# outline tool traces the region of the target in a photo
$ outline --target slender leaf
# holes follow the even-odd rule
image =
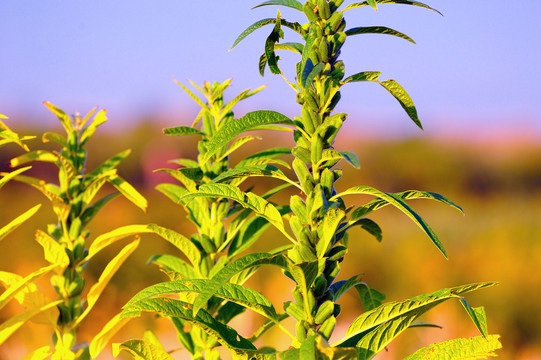
[[[62,302],[62,299],[45,305],[38,308],[32,309],[25,312],[12,317],[0,325],[0,345],[26,322],[31,319],[35,316],[50,309],[54,307]]]
[[[167,352],[163,350],[163,347],[147,342],[143,340],[130,340],[119,344],[113,344],[113,356],[117,357],[121,353],[119,352],[123,350],[129,353],[134,359],[139,360],[175,360]]]
[[[208,334],[214,337],[225,347],[230,350],[236,349],[257,350],[249,341],[238,334],[234,329],[215,320],[208,312],[203,309],[199,310],[195,316],[193,314],[192,305],[181,301],[167,298],[152,298],[139,301],[125,307],[121,316],[126,317],[132,317],[139,316],[141,311],[147,311],[157,313],[163,316],[167,316],[176,317],[187,321],[200,328]]]
[[[9,223],[1,228],[0,229],[0,241],[6,236],[13,231],[32,216],[36,213],[41,206],[41,204],[38,204],[17,217]]]
[[[390,28],[382,26],[370,26],[368,27],[357,27],[349,29],[345,31],[346,35],[349,36],[363,34],[385,34],[395,36],[409,41],[415,44],[415,41],[405,34]]]
[[[424,360],[435,359],[458,360],[469,360],[486,359],[490,357],[497,357],[495,351],[501,348],[502,346],[499,340],[499,335],[491,335],[485,338],[481,336],[469,338],[470,339],[455,339],[430,345],[430,346],[421,349],[403,360]]]
[[[56,272],[61,275],[70,263],[70,260],[68,256],[64,247],[48,234],[38,229],[35,236],[36,241],[41,245],[44,251],[44,257],[46,261],[53,265],[58,265]]]
[[[20,174],[30,169],[32,167],[30,166],[22,168],[21,168],[6,174],[2,176],[2,177],[0,180],[0,188],[1,188],[10,180],[16,177]]]
[[[172,230],[164,228],[154,224],[148,225],[148,229],[158,235],[172,244],[184,254],[186,255],[188,259],[191,263],[194,269],[198,269],[201,259],[201,255],[199,250],[195,244],[187,238],[180,234]]]
[[[267,161],[283,155],[287,155],[291,154],[291,150],[289,148],[281,147],[276,147],[258,152],[254,154],[247,156],[236,165],[235,168],[240,168],[249,166],[254,165],[258,165],[263,164]]]
[[[440,12],[423,3],[411,0],[370,0],[372,1],[376,4],[399,4],[416,6],[431,10],[436,12],[441,15],[442,15]],[[364,6],[370,5],[369,1],[363,1],[365,2],[354,3],[347,6],[343,11],[344,11]]]
[[[89,126],[84,129],[81,135],[80,140],[81,144],[82,144],[86,143],[95,132],[98,127],[107,121],[106,112],[106,110],[100,110],[94,117],[94,118]]]
[[[101,235],[97,237],[89,247],[89,253],[85,261],[87,261],[97,254],[99,252],[108,246],[118,241],[127,237],[141,234],[146,233],[150,233],[155,232],[147,225],[129,225],[127,226],[120,227],[107,233]]]
[[[113,175],[108,180],[116,189],[120,191],[121,194],[134,204],[144,211],[146,211],[148,204],[146,199],[130,184],[118,175]]]
[[[141,240],[137,239],[126,246],[108,263],[97,282],[91,287],[87,295],[87,306],[82,314],[76,319],[76,324],[79,324],[88,314],[90,312],[112,277],[127,258],[138,246]]]
[[[104,162],[97,168],[91,172],[87,174],[86,179],[87,181],[92,180],[96,177],[107,174],[112,170],[116,168],[120,162],[130,155],[131,151],[130,148],[126,150],[122,151],[112,157],[108,159]]]
[[[96,334],[90,343],[89,348],[90,355],[93,359],[97,357],[109,342],[114,335],[128,322],[132,319],[128,318],[121,318],[119,313],[117,314],[103,327],[97,335]]]
[[[359,169],[360,169],[360,163],[358,158],[356,154],[352,152],[346,151],[343,151],[339,152],[345,160],[351,164],[354,168]]]
[[[386,296],[382,293],[375,289],[374,289],[364,282],[359,282],[361,283],[354,285],[360,297],[363,306],[366,311],[370,311],[382,305],[382,302],[385,300]]]
[[[50,357],[52,353],[51,351],[51,347],[48,345],[35,349],[35,350],[25,356],[22,360],[44,360]]]
[[[373,195],[388,202],[393,205],[404,213],[418,225],[432,241],[437,247],[443,255],[447,258],[447,254],[443,245],[431,228],[403,199],[396,195],[391,193],[386,193],[368,186],[356,186],[345,191],[333,197],[331,200],[351,194],[362,194]]]
[[[303,6],[299,1],[295,0],[269,0],[271,1],[266,1],[252,8],[253,9],[260,7],[271,5],[277,5],[289,7],[300,11],[303,11]]]
[[[73,126],[72,126],[70,117],[62,110],[57,107],[49,102],[43,102],[46,107],[54,114],[57,116],[61,123],[64,128],[68,134],[72,131],[73,131]]]
[[[39,150],[35,151],[32,151],[19,156],[14,158],[10,162],[10,166],[16,167],[29,162],[34,161],[57,163],[58,159],[57,155],[49,151],[43,150]]]
[[[213,155],[237,136],[244,132],[256,129],[260,126],[275,124],[294,125],[293,121],[284,115],[274,111],[263,110],[248,113],[240,119],[233,120],[223,125],[207,144],[207,152],[202,162],[207,162]]]
[[[199,135],[203,136],[206,134],[205,133],[199,130],[192,127],[184,126],[176,126],[178,127],[166,128],[162,130],[165,135],[174,136]]]
[[[253,32],[258,29],[266,25],[272,24],[276,24],[277,21],[276,18],[266,18],[268,19],[263,19],[256,22],[250,26],[239,35],[229,50],[231,51],[234,48],[244,39]],[[290,23],[285,20],[281,19],[281,25],[289,28],[293,30],[302,36],[304,36],[305,32],[302,27],[299,23]]]

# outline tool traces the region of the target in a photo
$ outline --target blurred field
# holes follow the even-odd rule
[[[339,149],[358,153],[362,168],[358,171],[343,164],[345,176],[338,184],[339,190],[355,185],[371,185],[385,191],[415,189],[439,192],[455,201],[464,208],[466,216],[441,204],[419,200],[412,204],[431,225],[447,248],[450,260],[445,260],[418,228],[399,212],[389,208],[380,211],[373,217],[384,230],[384,239],[381,244],[360,230],[350,232],[350,254],[343,264],[340,278],[347,278],[357,273],[365,273],[364,280],[387,295],[387,300],[399,300],[446,287],[481,281],[500,281],[500,286],[472,294],[467,297],[472,306],[485,306],[489,322],[489,332],[501,334],[504,350],[500,352],[501,359],[541,359],[541,270],[541,145],[519,139],[470,143],[447,139],[414,138],[393,140],[366,139],[361,136],[338,139]],[[163,136],[159,128],[146,123],[124,134],[99,132],[89,145],[89,169],[121,150],[130,148],[134,151],[120,168],[120,173],[148,197],[149,207],[146,215],[123,199],[116,199],[92,224],[93,236],[123,225],[153,222],[189,235],[193,230],[184,218],[184,212],[152,188],[157,184],[170,179],[151,170],[168,166],[167,160],[182,156],[189,157],[195,149],[195,139],[176,139]],[[144,235],[142,244],[117,273],[110,288],[103,294],[96,308],[82,324],[79,341],[90,340],[135,292],[148,285],[165,279],[152,265],[145,265],[150,255],[175,251],[161,239]],[[399,337],[379,359],[398,359],[431,342],[477,335],[460,304],[449,302],[431,311],[424,320],[441,324],[443,329],[414,329]],[[25,275],[43,265],[42,250],[32,237],[36,229],[45,229],[47,223],[54,221],[53,211],[45,205],[35,217],[0,243],[1,270]],[[4,224],[33,205],[46,199],[38,191],[11,182],[0,191],[0,224]],[[50,342],[47,328],[40,325],[25,325],[0,348],[0,359],[20,359],[30,350]],[[271,298],[277,308],[281,310],[281,301],[288,299],[291,283],[285,282],[276,269],[269,269],[256,274],[250,281],[251,285]],[[131,322],[114,341],[142,336],[142,329],[149,327],[158,330],[171,348],[177,347],[169,322],[148,317]],[[109,248],[87,268],[87,278],[97,279],[106,263],[125,243]],[[341,320],[343,324],[362,310],[360,303],[352,293],[343,297]],[[273,136],[270,140],[267,132],[265,141],[245,146],[248,153],[272,143],[290,145],[285,136]],[[252,250],[263,251],[275,246],[278,233],[272,231]],[[10,155],[5,151],[19,152],[15,147],[4,147],[0,156],[1,171],[5,171]],[[0,312],[0,323],[21,309],[11,304]],[[265,341],[270,344],[279,344],[279,334],[271,331]],[[33,169],[36,173],[47,174],[49,165],[41,164]],[[54,296],[46,280],[39,284]],[[29,145],[34,150],[42,145],[37,140]],[[290,194],[284,194],[274,200],[284,202]],[[345,200],[350,203],[366,199],[350,197]],[[14,129],[22,133],[42,134],[37,130],[25,131]],[[243,334],[250,331],[245,320]],[[346,328],[339,328],[336,335],[344,333]],[[254,191],[264,191],[260,184]],[[262,319],[250,316],[257,323]],[[271,245],[264,239],[274,239]]]

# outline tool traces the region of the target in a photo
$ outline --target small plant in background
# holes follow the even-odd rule
[[[10,319],[0,326],[0,337],[3,341],[27,321],[49,324],[52,328],[53,347],[47,346],[37,349],[27,356],[31,359],[89,359],[88,344],[78,344],[76,340],[77,328],[92,309],[113,275],[130,254],[138,247],[139,239],[133,241],[122,249],[106,266],[97,282],[91,286],[84,298],[83,293],[86,283],[83,272],[88,262],[108,245],[112,243],[111,239],[104,241],[97,239],[90,245],[90,233],[88,225],[106,204],[121,194],[145,211],[148,202],[131,185],[118,175],[116,167],[131,152],[127,150],[112,157],[91,172],[85,170],[87,155],[85,145],[99,127],[107,120],[104,110],[97,112],[95,108],[83,118],[77,115],[71,118],[58,108],[48,102],[44,104],[57,116],[66,132],[66,136],[53,132],[46,132],[43,136],[43,142],[52,142],[60,146],[60,151],[37,150],[26,153],[11,160],[11,165],[15,167],[34,161],[53,163],[58,168],[58,185],[37,178],[19,174],[29,168],[22,168],[4,176],[29,184],[47,197],[57,218],[57,223],[47,225],[47,231],[37,230],[35,239],[43,247],[45,260],[50,264],[23,278],[15,274],[3,273],[4,283],[8,285],[7,290],[0,296],[2,306],[14,297],[26,308],[25,312]],[[35,279],[50,273],[52,285],[57,294],[56,300],[49,299],[34,284]],[[118,191],[104,196],[94,201],[105,183],[111,183]]]
[[[297,179],[288,179],[278,170],[253,166],[228,170],[210,183],[187,189],[178,201],[186,204],[202,197],[212,199],[226,198],[232,200],[273,224],[291,241],[291,246],[268,253],[249,254],[227,263],[219,263],[201,288],[150,288],[135,296],[124,309],[122,316],[129,317],[147,311],[187,320],[213,337],[239,359],[275,359],[277,354],[282,359],[371,359],[406,329],[428,325],[417,320],[429,310],[448,299],[458,299],[482,335],[471,339],[459,339],[433,345],[410,356],[408,360],[443,357],[453,359],[490,357],[501,346],[497,335],[488,335],[484,309],[471,307],[463,297],[465,293],[495,285],[495,283],[480,283],[444,289],[398,302],[383,302],[384,296],[357,277],[337,281],[341,263],[348,252],[348,229],[358,225],[381,242],[382,228],[366,216],[388,205],[396,207],[420,227],[443,255],[447,257],[443,244],[422,217],[410,207],[406,200],[424,198],[438,201],[462,211],[460,207],[441,195],[431,192],[411,190],[398,193],[390,193],[362,185],[338,192],[335,186],[343,171],[335,166],[343,160],[358,168],[358,160],[354,153],[336,150],[335,138],[347,118],[346,114],[333,112],[340,99],[340,89],[348,83],[369,81],[378,83],[395,97],[411,119],[421,128],[413,100],[395,80],[380,80],[380,72],[366,71],[346,76],[344,63],[339,58],[341,49],[349,36],[371,33],[392,35],[412,41],[407,35],[383,26],[355,27],[346,29],[345,11],[368,6],[377,9],[378,4],[399,4],[415,6],[436,11],[427,5],[414,1],[390,0],[373,0],[351,4],[340,10],[343,0],[311,0],[301,3],[295,0],[274,0],[257,6],[280,5],[296,9],[308,19],[308,23],[290,22],[282,19],[279,11],[277,17],[258,21],[241,34],[233,46],[257,29],[272,24],[273,29],[265,42],[264,52],[259,61],[260,73],[268,65],[272,73],[282,75],[296,93],[296,101],[302,106],[301,115],[293,120],[273,111],[257,111],[223,124],[206,144],[199,163],[207,163],[240,133],[271,124],[287,124],[294,128],[293,166]],[[235,283],[235,292],[231,288],[237,275],[257,268],[265,264],[279,266],[295,284],[292,301],[284,303],[284,311],[296,320],[295,337],[291,340],[291,349],[257,348],[250,339],[242,337],[234,330],[216,322],[210,322],[206,307],[214,297],[250,308],[267,307],[266,315],[276,313],[265,298],[251,297],[254,291]],[[292,196],[289,206],[291,213],[284,216],[295,236],[288,235],[277,207],[270,203],[262,202],[250,192],[244,192],[234,183],[227,183],[222,180],[247,176],[268,176],[282,179],[300,189],[300,195]],[[339,297],[354,287],[359,294],[365,311],[350,324],[344,338],[329,343],[340,313]],[[290,81],[281,71],[276,50],[289,50],[299,53],[301,60],[296,66],[296,81]],[[373,200],[358,206],[347,206],[344,197],[357,194],[375,196]],[[303,38],[303,43],[279,43],[284,36],[283,28],[291,29]],[[186,292],[196,295],[190,303],[164,297],[164,293],[181,294]],[[140,352],[138,357],[150,358]]]

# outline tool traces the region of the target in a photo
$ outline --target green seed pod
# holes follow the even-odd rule
[[[305,309],[307,314],[314,314],[316,311],[316,300],[313,293],[310,291],[309,290],[307,294],[305,294],[306,303],[308,307],[308,309]]]
[[[301,112],[302,118],[302,122],[304,126],[305,131],[310,135],[312,135],[315,130],[314,121],[314,115],[310,105],[306,104],[302,106]]]
[[[343,13],[340,11],[333,13],[331,17],[329,18],[328,22],[328,26],[331,32],[331,33],[335,33],[338,29],[343,19]]]
[[[332,316],[331,316],[323,323],[319,330],[319,334],[326,340],[328,340],[332,334],[336,325],[336,317]]]
[[[75,153],[77,152],[78,142],[78,132],[76,131],[71,131],[68,136],[68,147],[70,152]]]
[[[308,19],[310,23],[313,23],[317,21],[319,19],[318,18],[315,13],[315,7],[311,3],[307,1],[304,5],[303,8],[303,10]]]
[[[314,294],[318,297],[324,294],[327,289],[328,285],[324,275],[320,274],[321,275],[318,275],[314,281],[314,287],[313,285],[314,290]]]
[[[305,101],[304,98],[304,96],[302,92],[298,92],[296,96],[296,100],[298,104],[303,105]]]
[[[331,13],[329,5],[327,1],[325,0],[318,0],[317,3],[318,8],[318,12],[321,18],[325,20],[329,19],[331,17]]]
[[[332,191],[334,183],[334,177],[332,171],[327,168],[325,168],[322,172],[320,181],[322,189],[324,190],[326,196],[330,198]]]
[[[306,194],[310,194],[312,191],[314,186],[312,177],[305,165],[305,161],[297,157],[292,161],[292,166]],[[293,150],[297,148],[296,146]],[[305,150],[307,153],[309,152]],[[298,147],[301,149],[303,148]],[[295,157],[296,156],[294,152]]]
[[[319,104],[317,100],[316,95],[311,89],[306,89],[305,92],[305,99],[306,103],[304,106],[308,105],[310,109],[314,112],[317,112],[319,108]],[[315,123],[313,117],[314,116],[311,116],[313,123]]]
[[[321,62],[327,62],[329,58],[329,45],[325,37],[322,37],[320,43],[319,41],[318,50],[318,55]]]
[[[329,3],[329,5],[331,9],[331,11],[334,11],[339,8],[341,4],[342,4],[344,0],[330,0]]]
[[[296,331],[297,339],[302,342],[303,341],[306,339],[307,335],[306,329],[304,325],[306,323],[303,321],[299,321],[301,322],[297,322],[296,327]]]
[[[332,41],[329,41],[332,47],[332,53],[333,55],[337,53],[341,48],[346,40],[346,36],[345,32],[339,31],[341,32],[338,32],[332,36]]]
[[[297,286],[293,289],[292,293],[296,303],[299,304],[303,304],[303,299],[301,290],[299,286]]]
[[[70,297],[74,297],[79,295],[83,292],[85,285],[86,284],[84,279],[82,278],[76,278],[68,285],[67,292]]]
[[[284,310],[299,322],[305,319],[305,313],[303,307],[302,307],[295,303],[287,301],[284,305]]]
[[[299,219],[302,224],[307,224],[307,217],[306,204],[299,196],[295,195],[290,198],[290,207],[291,209]]]
[[[292,150],[292,154],[297,158],[298,158],[304,162],[306,164],[310,164],[311,160],[310,153],[310,151],[300,146],[295,146]]]
[[[304,137],[300,137],[296,142],[298,145],[306,149],[311,147],[310,141]]]
[[[323,147],[323,141],[320,135],[316,134],[313,134],[312,138],[311,157],[312,164],[316,164],[320,161],[322,157]]]
[[[297,239],[300,243],[310,244],[309,238],[304,230],[305,228],[303,224],[301,222],[298,216],[291,216],[289,220],[289,222],[290,226],[294,233]]]
[[[314,319],[317,325],[318,324],[323,324],[327,319],[333,315],[334,309],[334,303],[331,301],[325,301],[318,309]]]

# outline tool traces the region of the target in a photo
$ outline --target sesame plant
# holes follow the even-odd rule
[[[117,174],[117,166],[131,151],[126,150],[110,158],[92,171],[86,171],[87,152],[84,145],[107,119],[104,110],[98,112],[94,109],[84,117],[77,115],[71,117],[50,103],[44,104],[57,116],[66,132],[65,136],[54,132],[47,132],[42,136],[43,142],[53,142],[60,150],[37,150],[28,152],[11,160],[11,166],[15,167],[37,161],[54,164],[57,170],[58,183],[50,183],[38,178],[21,174],[28,166],[4,175],[4,179],[10,177],[33,187],[47,197],[57,218],[55,223],[48,224],[46,231],[36,230],[35,240],[43,247],[45,261],[49,264],[24,277],[9,273],[2,273],[2,281],[7,288],[0,296],[0,306],[14,298],[25,308],[24,312],[11,318],[0,326],[0,344],[27,321],[51,325],[52,346],[44,346],[27,355],[31,359],[89,359],[88,343],[77,343],[77,329],[95,305],[111,278],[126,259],[137,247],[140,242],[137,238],[121,249],[115,257],[108,262],[99,279],[83,294],[86,284],[84,270],[87,264],[103,249],[114,242],[114,238],[96,238],[93,242],[88,226],[97,214],[112,200],[121,194],[144,211],[148,202],[130,184]],[[45,292],[41,292],[33,281],[48,274],[57,296],[55,300],[50,299]],[[104,195],[102,187],[108,182],[118,191]]]
[[[221,263],[215,259],[215,270],[195,281],[185,281],[188,287],[162,285],[143,290],[125,306],[121,317],[136,316],[144,311],[187,321],[213,337],[237,359],[371,359],[386,348],[394,339],[407,329],[433,325],[419,321],[420,317],[435,306],[450,299],[458,299],[481,334],[474,338],[449,340],[420,350],[406,359],[482,359],[493,356],[500,345],[497,335],[489,335],[484,308],[472,308],[462,295],[469,292],[493,286],[493,282],[471,284],[447,288],[401,301],[384,302],[385,296],[363,281],[359,275],[339,280],[340,264],[348,254],[348,230],[359,226],[380,242],[382,238],[381,226],[366,216],[389,205],[394,206],[411,219],[446,258],[447,254],[443,244],[428,224],[407,202],[412,199],[431,199],[463,211],[460,207],[444,196],[432,192],[413,190],[391,193],[363,185],[341,190],[336,184],[344,171],[336,166],[341,162],[359,168],[357,156],[351,152],[339,150],[335,140],[348,115],[335,112],[343,86],[359,82],[372,82],[380,85],[396,98],[411,120],[421,128],[421,123],[412,100],[403,87],[393,80],[382,80],[378,71],[363,71],[348,75],[339,54],[347,39],[361,34],[385,34],[413,41],[410,37],[396,30],[382,26],[348,27],[344,16],[347,12],[373,8],[386,4],[415,6],[436,12],[432,7],[413,0],[372,0],[344,5],[342,0],[309,0],[302,3],[295,0],[274,0],[265,2],[255,7],[278,5],[298,10],[300,22],[283,20],[279,11],[276,17],[258,21],[244,31],[234,43],[233,47],[254,31],[268,25],[272,26],[259,61],[259,69],[262,74],[267,66],[273,74],[281,75],[295,92],[301,115],[292,120],[275,111],[256,111],[224,123],[205,144],[205,151],[200,154],[199,164],[207,164],[241,133],[263,126],[280,124],[292,127],[295,146],[291,149],[295,178],[286,178],[274,167],[247,166],[226,170],[211,181],[191,188],[186,187],[178,201],[187,205],[206,197],[212,205],[229,199],[271,223],[291,242],[289,246],[267,253],[252,253]],[[255,310],[269,319],[269,326],[279,323],[274,306],[260,294],[236,282],[237,275],[264,265],[279,266],[294,285],[291,300],[283,304],[283,310],[297,322],[288,348],[278,349],[270,343],[258,348],[251,338],[243,337],[225,324],[212,321],[207,310],[210,302],[231,302]],[[234,180],[247,176],[273,177],[297,187],[300,194],[290,197],[289,212],[282,216],[277,206],[263,200],[249,191],[243,191]],[[358,293],[365,311],[350,323],[345,336],[339,340],[332,337],[341,309],[338,301],[343,294],[353,289]],[[277,51],[293,51],[301,57],[295,68],[295,79],[288,79],[281,69]],[[136,358],[153,359],[152,351],[141,343],[124,343]],[[347,205],[346,199],[355,195],[369,195],[374,199],[359,205]],[[285,35],[284,30],[296,32],[301,42],[281,42]],[[162,351],[160,359],[171,358]],[[284,328],[285,337],[291,332]],[[208,358],[216,358],[214,352]],[[286,229],[285,222],[293,233]]]

